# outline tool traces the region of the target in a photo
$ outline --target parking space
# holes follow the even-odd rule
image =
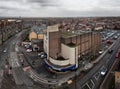
[[[82,89],[94,89],[95,85],[95,84],[91,78],[90,80],[85,83],[82,87]]]
[[[98,81],[100,77],[100,72],[97,72],[94,76],[95,80]]]

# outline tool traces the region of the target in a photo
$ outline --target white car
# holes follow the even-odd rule
[[[6,49],[2,52],[6,53],[8,51]]]
[[[97,53],[101,54],[105,51],[101,50],[98,50],[100,51]]]
[[[32,50],[30,49],[25,50],[28,52],[32,52]]]
[[[105,76],[107,72],[107,69],[104,65],[101,69],[100,74],[103,76]]]

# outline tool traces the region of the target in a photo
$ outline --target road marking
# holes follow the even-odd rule
[[[100,72],[97,72],[94,76],[95,79],[98,80],[100,76]]]

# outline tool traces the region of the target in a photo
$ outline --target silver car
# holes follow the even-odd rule
[[[103,76],[105,76],[107,72],[107,69],[104,65],[101,69],[100,74]]]

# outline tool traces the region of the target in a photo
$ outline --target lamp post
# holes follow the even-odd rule
[[[3,43],[3,31],[4,25],[3,27],[4,23],[3,25],[3,20],[1,22],[1,27],[0,25],[1,29],[2,41],[2,45]]]

